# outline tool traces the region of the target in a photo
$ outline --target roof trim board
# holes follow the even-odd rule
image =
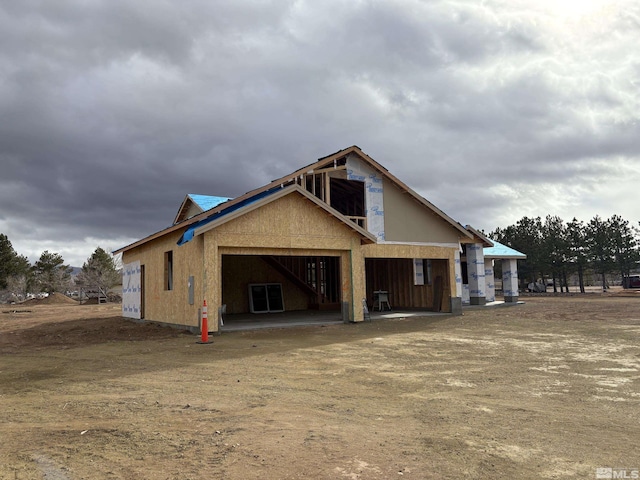
[[[298,193],[339,220],[351,229],[355,231],[365,239],[367,243],[376,243],[376,237],[356,224],[299,186],[294,184],[287,187],[274,189],[257,195],[251,199],[251,201],[232,209],[226,209],[218,214],[188,228],[178,244],[181,245],[189,241],[195,236],[200,235],[219,226],[276,200],[292,193]]]
[[[383,245],[391,245],[418,246],[437,247],[454,248],[459,249],[460,245],[459,243],[444,242],[440,243],[436,242],[411,242],[389,241],[378,241],[378,244]]]

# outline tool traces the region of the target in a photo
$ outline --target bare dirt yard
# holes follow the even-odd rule
[[[133,323],[120,317],[120,306],[56,304],[0,307],[0,479],[312,479],[481,479],[596,478],[596,468],[622,468],[629,479],[640,466],[640,298],[595,294],[581,296],[524,298],[525,304],[513,307],[465,310],[463,317],[417,317],[358,324],[290,328],[228,333],[214,337],[211,345],[197,345],[197,337],[168,328]]]

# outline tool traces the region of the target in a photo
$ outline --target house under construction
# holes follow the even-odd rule
[[[197,332],[200,327],[200,309],[205,299],[209,306],[209,330],[219,331],[219,316],[214,312],[267,314],[284,311],[331,310],[346,322],[363,321],[365,307],[423,310],[461,314],[463,302],[482,306],[487,300],[486,265],[496,257],[484,261],[484,248],[495,246],[485,236],[469,227],[464,227],[414,191],[356,146],[351,146],[236,198],[188,195],[180,206],[172,226],[115,251],[123,254],[123,312],[125,316],[185,327]],[[506,302],[517,302],[517,277],[516,258],[506,258],[503,262],[503,289]]]

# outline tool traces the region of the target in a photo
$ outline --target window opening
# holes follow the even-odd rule
[[[165,286],[165,290],[173,290],[173,252],[168,250],[165,254],[165,280],[164,284]]]
[[[361,227],[366,229],[365,196],[365,183],[360,181],[332,178],[330,184],[330,192],[331,206]]]

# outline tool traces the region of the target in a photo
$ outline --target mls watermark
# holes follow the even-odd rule
[[[596,479],[640,479],[640,469],[636,468],[620,468],[602,467],[600,468],[596,468]]]

